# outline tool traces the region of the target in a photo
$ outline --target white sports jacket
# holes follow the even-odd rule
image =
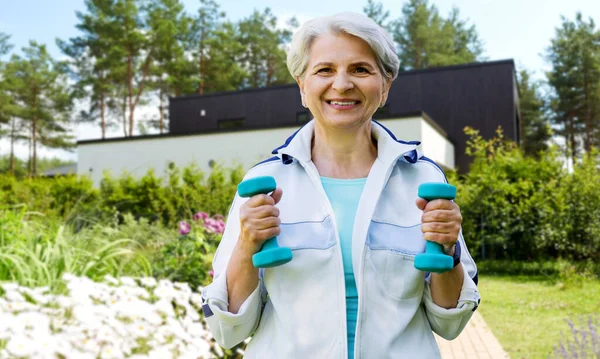
[[[245,179],[265,175],[273,176],[284,192],[279,204],[281,224],[278,244],[293,249],[293,260],[282,266],[261,270],[259,284],[235,315],[228,311],[228,296],[226,282],[226,268],[240,231],[239,210],[245,199],[236,195],[229,214],[226,229],[213,261],[215,280],[203,290],[205,316],[214,337],[221,346],[229,348],[252,336],[244,357],[265,359],[312,358],[348,358],[347,341],[345,287],[341,249],[333,211],[322,187],[319,174],[311,159],[311,141],[314,130],[313,120],[297,131],[281,146],[273,151],[276,156],[257,165],[247,173]],[[414,256],[424,251],[425,245],[420,228],[421,211],[415,205],[418,185],[424,182],[446,182],[444,172],[432,161],[419,155],[416,149],[420,142],[401,142],[382,125],[373,120],[372,135],[377,139],[378,155],[369,174],[358,206],[352,239],[352,262],[359,295],[355,347],[355,358],[441,358],[432,331],[447,339],[453,339],[459,335],[477,307],[480,297],[477,287],[477,268],[460,233],[461,259],[465,275],[457,308],[447,309],[438,306],[432,301],[427,274],[414,268]]]

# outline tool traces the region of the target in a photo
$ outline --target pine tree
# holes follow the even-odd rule
[[[183,4],[178,0],[151,0],[145,9],[149,31],[150,42],[153,48],[154,58],[152,69],[151,86],[157,94],[159,100],[158,111],[158,119],[150,122],[151,126],[159,129],[161,134],[165,128],[165,111],[168,107],[164,105],[165,97],[194,93],[197,82],[197,76],[195,64],[188,56],[194,49],[193,34],[193,19],[184,12]]]
[[[1,57],[7,54],[12,48],[12,46],[9,41],[10,40],[10,36],[1,32],[0,33],[0,124],[7,124],[10,120],[10,111],[9,113],[10,105],[12,100],[7,88],[7,81],[6,76],[4,73],[4,64],[1,60]]]
[[[469,26],[466,21],[460,20],[459,10],[455,7],[447,20],[443,18],[434,4],[429,4],[429,0],[411,0],[402,7],[402,16],[390,25],[394,39],[398,45],[400,62],[403,70],[414,69],[474,62],[480,59],[483,52],[483,46],[478,36],[474,25]]]
[[[9,82],[8,87],[15,100],[12,114],[24,121],[30,132],[32,154],[31,159],[31,175],[37,175],[37,152],[38,144],[48,147],[68,149],[74,146],[73,137],[69,132],[68,126],[72,105],[72,97],[68,90],[66,64],[54,60],[48,53],[45,46],[39,44],[34,41],[30,41],[30,45],[22,50],[25,57],[14,55],[7,65],[5,74]]]
[[[17,124],[21,124],[15,116],[15,103],[13,94],[11,92],[11,78],[6,72],[5,63],[1,61],[1,57],[9,53],[13,46],[10,42],[10,35],[0,32],[0,138],[4,137],[8,137],[10,142],[9,170],[11,174],[14,174],[15,168],[14,143],[23,138],[19,135],[21,127]]]
[[[196,55],[198,66],[199,81],[198,88],[198,94],[203,94],[207,85],[207,77],[210,77],[207,67],[207,63],[210,57],[209,52],[214,52],[216,33],[218,29],[221,25],[225,17],[225,13],[219,10],[219,6],[217,2],[213,0],[200,0],[200,5],[197,16],[194,20],[193,30],[196,49]]]
[[[294,81],[287,69],[286,62],[286,54],[283,48],[291,39],[292,32],[288,29],[282,30],[277,28],[277,19],[272,13],[270,9],[266,8],[262,13],[256,10],[248,17],[242,20],[238,23],[240,39],[240,43],[244,46],[244,50],[241,60],[249,74],[248,82],[248,86],[253,88],[273,85],[290,83]]]
[[[544,98],[540,92],[541,83],[538,81],[533,81],[529,72],[525,70],[521,70],[518,74],[518,84],[520,105],[519,103],[521,118],[520,128],[521,136],[521,147],[525,154],[536,157],[542,151],[548,149],[548,142],[552,136],[552,132],[549,119],[545,116],[546,103]]]
[[[585,22],[581,13],[577,13],[575,21],[571,21],[562,16],[562,25],[556,29],[555,36],[547,50],[546,56],[553,68],[547,74],[548,82],[553,91],[551,102],[554,124],[557,128],[557,133],[565,138],[566,150],[574,158],[578,157],[582,150],[589,151],[591,147],[600,145],[600,31],[596,30],[594,21]]]
[[[106,130],[119,124],[114,116],[109,116],[109,112],[114,112],[115,97],[120,87],[124,87],[122,77],[125,72],[125,65],[115,50],[115,38],[119,35],[114,33],[115,29],[115,6],[112,1],[96,0],[85,0],[85,12],[75,12],[79,22],[76,27],[82,34],[67,41],[57,39],[57,44],[64,54],[69,56],[71,73],[76,83],[74,90],[77,98],[89,100],[90,106],[88,110],[82,110],[76,118],[77,122],[90,123],[99,122],[102,140],[106,137]]]
[[[238,26],[230,21],[225,21],[216,28],[213,34],[206,42],[206,57],[203,74],[203,92],[205,93],[240,90],[244,88],[250,73],[242,67],[242,60],[245,51],[245,47],[240,41],[240,35]]]
[[[116,0],[114,7],[114,16],[110,24],[110,29],[109,33],[111,49],[126,67],[118,67],[125,72],[115,78],[123,78],[126,92],[128,113],[128,135],[133,136],[135,109],[140,103],[141,97],[148,85],[154,53],[148,34],[149,32],[139,8],[139,1],[133,0]]]

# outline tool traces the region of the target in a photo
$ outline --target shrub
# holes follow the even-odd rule
[[[0,206],[7,208],[18,206],[25,206],[31,211],[43,213],[46,218],[56,218],[75,224],[76,231],[88,225],[113,221],[115,215],[121,222],[126,214],[130,214],[136,219],[144,218],[153,223],[160,223],[166,226],[174,226],[183,218],[189,218],[195,213],[202,211],[210,213],[227,213],[238,184],[243,179],[243,168],[223,169],[217,165],[207,177],[198,167],[193,164],[182,169],[175,167],[168,170],[165,178],[159,177],[151,170],[139,179],[125,173],[115,178],[106,173],[99,187],[95,188],[89,178],[73,176],[50,178],[37,177],[20,180],[10,175],[0,175],[0,196],[3,200]]]
[[[494,139],[484,140],[477,131],[467,128],[466,133],[470,136],[466,153],[474,158],[469,172],[461,176],[455,173],[448,173],[449,181],[457,185],[457,200],[463,215],[463,227],[467,244],[474,256],[483,259],[542,260],[553,258],[583,260],[600,257],[600,157],[597,151],[590,152],[576,165],[573,174],[568,173],[563,167],[558,150],[553,147],[536,158],[524,156],[516,144],[505,140],[500,129]]]
[[[165,278],[170,280],[189,283],[192,287],[210,284],[212,276],[211,268],[214,254],[219,243],[225,226],[221,216],[217,215],[211,218],[204,212],[199,212],[193,216],[192,221],[181,221],[179,225],[179,237],[164,244],[157,255],[153,268],[154,277]]]

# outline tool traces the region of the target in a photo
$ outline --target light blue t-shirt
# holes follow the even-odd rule
[[[340,179],[321,177],[322,184],[332,206],[336,220],[340,238],[345,278],[346,298],[347,331],[348,345],[348,358],[354,359],[354,344],[358,304],[358,296],[352,264],[352,233],[358,204],[367,178],[351,179]]]

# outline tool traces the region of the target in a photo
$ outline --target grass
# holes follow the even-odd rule
[[[143,230],[144,226],[140,224],[124,225],[120,226],[96,225],[75,233],[72,227],[55,220],[48,220],[44,215],[23,211],[0,211],[0,281],[10,281],[29,287],[48,286],[52,291],[62,290],[62,274],[66,272],[76,275],[85,275],[93,279],[99,279],[108,274],[115,276],[136,274],[140,276],[150,274],[152,269],[150,261],[144,250],[151,245],[148,238],[136,238],[136,234],[141,232],[156,241],[158,229],[152,232]]]
[[[569,319],[579,321],[579,317],[600,312],[600,279],[585,279],[577,275],[565,276],[520,275],[516,276],[490,275],[481,275],[479,287],[482,297],[480,312],[491,329],[511,358],[516,359],[525,358],[529,359],[550,357],[561,339],[572,338],[571,330],[564,319]]]

